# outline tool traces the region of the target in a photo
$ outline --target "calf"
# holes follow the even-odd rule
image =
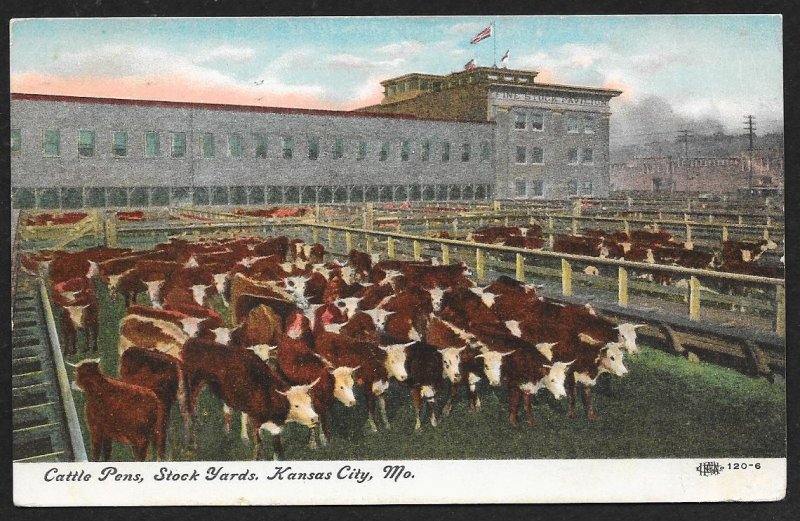
[[[193,417],[200,392],[206,386],[229,407],[246,414],[251,428],[255,431],[256,438],[253,455],[254,459],[260,459],[262,451],[262,429],[266,429],[272,435],[274,455],[277,459],[283,457],[281,433],[286,423],[296,422],[309,427],[315,427],[319,421],[319,417],[313,407],[309,391],[317,384],[290,386],[252,351],[235,346],[226,346],[200,339],[192,339],[183,346],[181,353],[186,381],[188,413]]]
[[[101,373],[98,360],[83,360],[76,365],[68,364],[75,368],[75,378],[72,385],[75,390],[83,391],[86,395],[86,416],[91,438],[93,461],[110,461],[113,440],[130,445],[137,461],[146,461],[149,445],[153,444],[159,459],[164,457],[165,438],[166,433],[163,429],[166,410],[156,395],[151,389],[117,380]]]
[[[77,331],[83,331],[86,342],[86,350],[98,351],[99,319],[99,307],[96,294],[91,282],[83,278],[76,278],[66,282],[56,285],[54,295],[54,301],[62,310],[61,328],[65,338],[64,349],[65,354],[77,354]]]

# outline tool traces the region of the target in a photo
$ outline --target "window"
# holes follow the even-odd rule
[[[383,141],[381,145],[381,146],[379,154],[379,160],[381,161],[385,161],[388,159],[390,151],[390,143],[387,141]]]
[[[308,138],[308,160],[317,160],[319,156],[319,138]]]
[[[264,159],[267,158],[268,150],[268,140],[266,135],[258,133],[253,135],[254,141],[254,153],[256,158]]]
[[[93,157],[95,153],[95,132],[88,130],[79,130],[78,143],[78,151],[79,157]]]
[[[526,128],[526,115],[523,113],[516,113],[515,115],[515,119],[514,128],[518,130],[525,130]]]
[[[235,158],[241,158],[243,155],[243,139],[241,134],[236,133],[228,135],[228,148],[229,156]]]
[[[462,146],[461,162],[467,162],[470,160],[471,150],[471,146],[469,143],[465,143]]]
[[[567,119],[567,132],[570,133],[578,133],[578,118],[573,116],[569,116]]]
[[[43,155],[46,157],[58,157],[60,154],[60,130],[56,129],[46,129],[43,133]]]
[[[526,181],[522,179],[516,178],[514,184],[514,192],[516,197],[526,197]]]
[[[572,196],[573,195],[577,195],[578,193],[578,185],[577,181],[573,179],[568,181],[568,195]]]
[[[113,132],[112,141],[112,155],[115,157],[126,157],[128,154],[128,133],[123,131]]]
[[[481,153],[480,157],[481,161],[485,161],[490,160],[490,156],[491,152],[490,145],[488,141],[485,141],[481,143]]]
[[[160,137],[158,132],[153,131],[149,132],[145,132],[145,157],[152,158],[160,156]]]
[[[422,79],[420,85],[420,89],[423,90],[427,91],[429,88],[429,80]]]
[[[526,153],[526,148],[523,146],[517,146],[516,149],[516,157],[515,162],[518,164],[525,164],[527,160]]]
[[[431,150],[431,142],[426,140],[422,144],[422,152],[421,157],[422,161],[426,161],[426,162],[430,160]]]
[[[540,147],[533,147],[531,153],[531,162],[536,164],[540,164],[544,163],[543,158],[543,149]]]
[[[182,132],[173,132],[171,135],[171,158],[181,158],[185,157],[186,153],[186,133]]]
[[[215,154],[214,139],[214,135],[211,133],[205,133],[201,135],[200,143],[201,145],[201,154],[203,158],[213,158]]]
[[[578,149],[576,148],[572,148],[568,150],[568,163],[571,164],[578,164]]]
[[[334,141],[333,152],[333,159],[339,159],[343,157],[344,149],[344,141],[339,138]]]
[[[359,162],[360,161],[365,159],[367,154],[367,142],[365,141],[359,141],[358,144],[357,154],[356,158]]]
[[[450,160],[450,143],[448,142],[443,142],[442,145],[442,154],[441,158],[442,162],[446,162]]]
[[[595,118],[592,116],[584,116],[584,134],[595,134]]]
[[[532,114],[530,120],[531,118],[531,126],[532,130],[539,131],[543,131],[543,113],[538,112]]]
[[[592,181],[584,181],[583,183],[582,190],[582,194],[585,195],[592,195]]]
[[[21,129],[11,129],[10,149],[12,153],[18,153],[21,149]]]
[[[282,139],[282,154],[284,159],[293,159],[294,142],[293,138],[285,135]]]
[[[587,148],[588,149],[583,149],[582,162],[585,163],[589,164],[593,163],[593,149]]]
[[[662,190],[662,179],[660,178],[653,178],[652,181],[652,187],[653,191],[657,192]]]
[[[410,142],[407,140],[403,140],[401,143],[401,161],[408,161],[410,156]]]
[[[533,181],[529,183],[529,196],[543,196],[543,181]]]

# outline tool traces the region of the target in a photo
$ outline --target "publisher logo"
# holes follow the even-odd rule
[[[703,462],[698,465],[696,469],[700,475],[705,477],[710,476],[715,476],[720,474],[723,470],[723,466],[717,462],[713,461]]]

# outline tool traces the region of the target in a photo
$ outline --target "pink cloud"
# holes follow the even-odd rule
[[[33,72],[11,76],[11,92],[23,93],[152,100],[195,102],[283,107],[329,109],[333,110],[341,108],[323,100],[321,90],[314,87],[281,85],[247,86],[209,82],[198,82],[196,78],[178,73],[129,77],[83,76],[64,77]]]

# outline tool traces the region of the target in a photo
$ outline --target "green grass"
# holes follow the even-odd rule
[[[312,451],[307,447],[308,429],[291,423],[284,432],[285,458],[295,460],[592,458],[727,457],[785,457],[785,383],[755,379],[729,369],[705,363],[699,364],[644,346],[640,355],[625,360],[630,373],[622,379],[604,375],[593,396],[598,418],[589,422],[580,408],[576,419],[566,418],[566,400],[556,401],[541,391],[533,405],[539,428],[533,430],[524,422],[517,429],[509,425],[506,391],[478,384],[483,408],[479,414],[468,410],[463,390],[449,418],[441,418],[438,429],[425,423],[422,433],[414,433],[414,414],[408,390],[393,382],[386,399],[393,430],[373,433],[366,428],[367,413],[363,394],[357,393],[358,405],[349,409],[335,402],[331,415],[332,437],[330,446]],[[184,451],[182,425],[176,405],[173,409],[169,442],[170,460],[246,460],[252,458],[251,448],[240,441],[238,416],[229,435],[223,432],[222,403],[206,390],[201,395],[198,412],[198,450],[193,452]],[[111,302],[102,286],[97,285],[101,306],[100,354],[102,371],[117,376],[118,323],[125,309],[121,301]],[[74,393],[87,450],[91,448],[85,421],[83,393]],[[132,460],[130,448],[114,443],[113,460]],[[438,396],[437,405],[441,410],[448,387]],[[67,357],[71,363],[87,357],[83,354]],[[271,457],[271,443],[266,440],[265,457]]]

